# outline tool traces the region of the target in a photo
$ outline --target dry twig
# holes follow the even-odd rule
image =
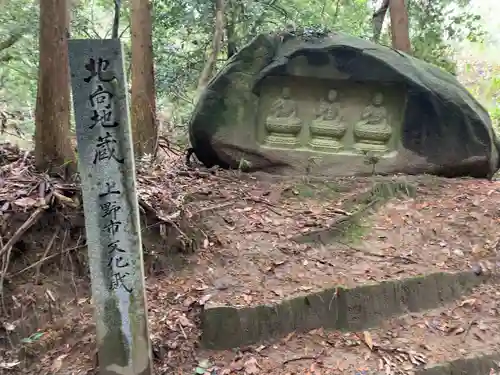
[[[40,219],[42,215],[49,206],[44,205],[46,206],[38,207],[32,214],[14,234],[9,240],[3,247],[0,251],[0,257],[5,253],[10,253],[13,246],[17,243],[24,233]]]
[[[285,366],[286,364],[298,361],[307,360],[318,360],[324,353],[325,349],[322,349],[318,354],[314,355],[308,355],[300,356],[292,358],[285,360],[282,362],[282,366]]]
[[[87,246],[85,245],[87,244],[81,244],[83,245],[79,245],[72,247],[68,248],[64,250],[48,256],[44,258],[43,258],[36,262],[13,274],[8,275],[11,276],[9,277],[17,276],[33,268],[46,261],[54,258],[55,257],[66,254],[73,251],[81,249]]]
[[[405,262],[405,263],[418,264],[418,262],[410,258],[405,256],[395,255],[390,255],[371,252],[371,251],[355,247],[349,244],[342,241],[336,241],[339,243],[355,251],[360,252],[369,256],[371,256],[381,258],[390,258],[399,260]]]
[[[9,240],[2,248],[0,251],[0,258],[5,254],[3,265],[0,275],[0,297],[2,300],[2,306],[3,304],[3,286],[8,267],[9,265],[11,252],[13,247],[25,232],[40,219],[47,206],[41,206],[43,207],[38,207],[36,211],[32,213],[30,217],[23,224],[14,234]]]
[[[47,256],[47,255],[51,249],[57,236],[59,232],[59,228],[58,230],[57,228],[53,235],[49,241],[43,254],[41,258],[41,259],[45,259]],[[42,262],[38,263],[37,261],[38,264],[35,275],[35,284],[38,284]]]

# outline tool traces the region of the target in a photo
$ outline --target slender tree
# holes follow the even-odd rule
[[[221,49],[224,36],[224,0],[214,0],[214,11],[215,15],[214,28],[212,40],[212,47],[202,72],[201,73],[198,81],[197,96],[205,88],[213,75],[216,65],[218,55]],[[234,54],[234,51],[230,52]]]
[[[121,4],[121,0],[114,0],[114,17],[112,30],[112,34],[111,38],[116,39],[120,38],[119,37],[118,33],[119,29],[120,13]]]
[[[373,38],[374,42],[378,43],[380,38],[380,36],[385,18],[387,12],[389,8],[389,0],[383,0],[383,1],[379,9],[375,11],[372,17],[373,29]]]
[[[150,0],[131,0],[131,47],[132,51],[131,62],[131,114],[134,148],[136,155],[139,156],[146,154],[155,155],[158,141],[158,131],[156,119],[156,112],[154,70],[152,42],[152,4]]]
[[[409,35],[409,31],[408,16],[406,7],[405,0],[390,0],[389,4],[390,12],[391,23],[392,45],[393,48],[407,53],[411,53],[411,45]]]
[[[72,149],[69,135],[70,127],[70,94],[67,40],[69,33],[68,0],[40,0],[39,72],[37,97],[35,115],[35,159],[37,168],[52,173],[64,174],[75,171],[75,156]]]
[[[393,48],[407,53],[411,53],[411,45],[409,35],[409,30],[408,15],[405,0],[383,0],[383,1],[379,9],[375,11],[372,17],[373,25],[373,40],[378,43],[384,22],[388,9],[390,13],[391,24],[392,46]]]

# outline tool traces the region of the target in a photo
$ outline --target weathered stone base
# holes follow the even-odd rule
[[[319,328],[343,330],[360,330],[372,327],[392,316],[434,308],[458,298],[486,280],[488,276],[478,276],[469,270],[458,273],[435,273],[423,276],[356,287],[350,289],[339,286],[319,292],[286,300],[274,305],[261,305],[250,307],[239,307],[207,305],[202,316],[202,332],[201,343],[203,347],[213,349],[228,349],[257,343],[261,341],[283,337],[294,331],[303,332]]]
[[[327,152],[338,152],[342,150],[343,150],[343,145],[335,139],[323,137],[316,137],[318,138],[313,138],[309,143],[309,147],[314,150],[318,151]]]
[[[292,149],[298,146],[299,144],[298,138],[292,135],[282,135],[270,134],[265,140],[265,146],[270,147],[274,147],[280,149]]]

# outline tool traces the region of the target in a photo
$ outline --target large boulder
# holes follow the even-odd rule
[[[488,113],[452,75],[428,63],[387,47],[341,33],[302,33],[261,34],[238,52],[211,81],[200,97],[189,124],[190,141],[197,158],[208,167],[218,165],[224,168],[244,167],[250,170],[265,170],[270,172],[330,176],[379,173],[428,173],[449,176],[491,177],[498,169],[500,144],[494,132]]]

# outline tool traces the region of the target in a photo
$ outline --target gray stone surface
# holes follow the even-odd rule
[[[422,369],[415,372],[415,375],[494,375],[500,373],[500,353],[495,353],[493,354],[484,354],[486,355],[477,354],[473,356],[467,356],[464,358],[458,359],[454,361],[442,364],[439,364]],[[491,370],[495,371],[492,374]]]
[[[319,328],[357,331],[375,326],[389,317],[410,312],[416,312],[437,307],[460,297],[474,287],[485,281],[489,276],[477,276],[473,272],[466,271],[459,273],[437,273],[395,281],[389,281],[368,285],[364,285],[349,289],[341,286],[287,300],[271,305],[261,305],[250,307],[238,307],[207,305],[202,315],[202,332],[201,343],[205,348],[216,349],[226,349],[250,345],[266,340],[280,338],[294,331],[303,332]]]
[[[76,126],[79,169],[81,180],[92,287],[92,298],[95,309],[100,375],[150,375],[152,370],[151,363],[151,348],[149,339],[138,206],[135,181],[135,170],[128,110],[128,102],[124,72],[122,46],[119,40],[69,40],[69,58]]]
[[[258,36],[229,60],[200,97],[189,124],[190,140],[197,158],[209,167],[217,164],[225,168],[237,168],[243,159],[251,172],[261,170],[285,174],[306,174],[312,176],[363,175],[372,173],[372,166],[365,163],[365,152],[376,154],[379,160],[376,166],[376,173],[428,173],[450,176],[490,177],[498,169],[500,143],[494,132],[488,113],[452,75],[430,64],[384,46],[338,32],[320,33],[298,31],[294,33],[272,33]]]

